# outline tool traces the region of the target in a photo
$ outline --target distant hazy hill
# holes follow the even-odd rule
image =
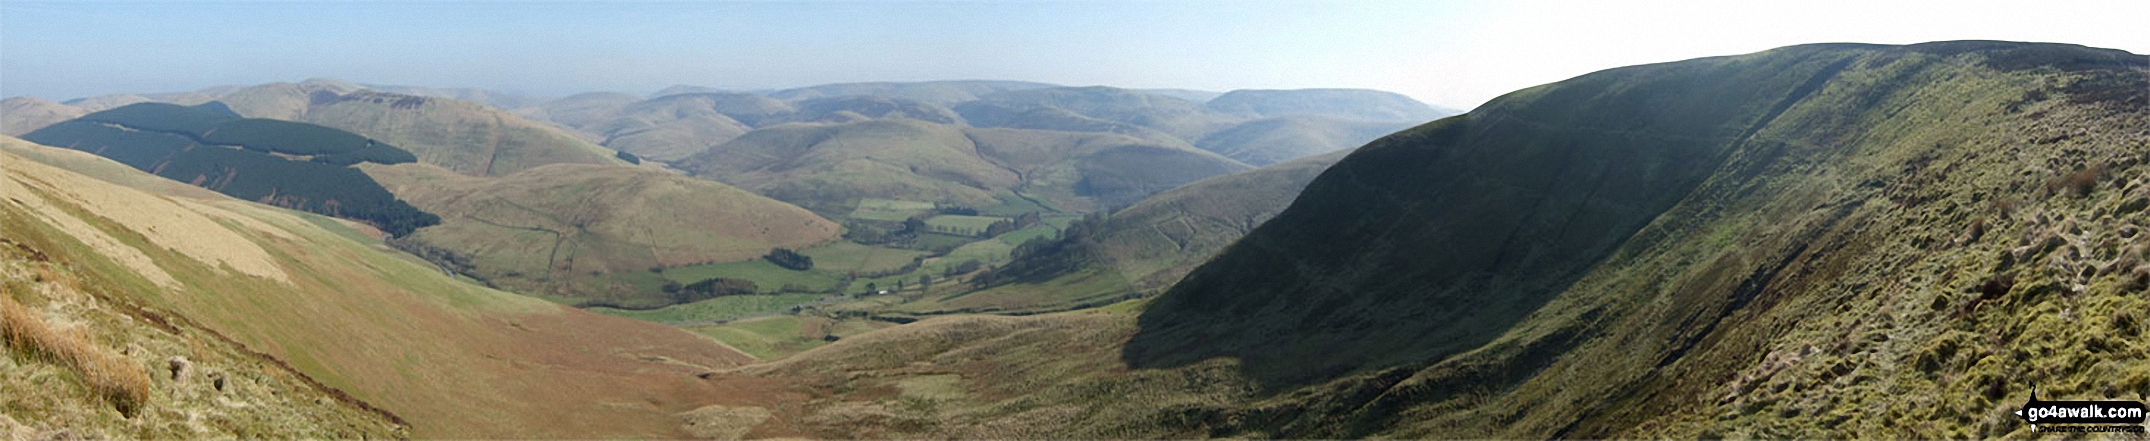
[[[1196,146],[1252,165],[1263,166],[1305,157],[1354,148],[1385,135],[1417,124],[1412,122],[1341,120],[1309,116],[1287,116],[1252,121],[1208,135],[1196,142]]]
[[[981,97],[980,102],[1022,109],[1053,108],[1065,110],[1091,118],[1146,127],[1164,132],[1183,139],[1198,139],[1203,135],[1233,124],[1237,118],[1211,111],[1192,101],[1119,88],[1095,86],[1028,89],[995,93]]]
[[[755,130],[790,122],[847,123],[876,119],[903,118],[956,126],[1119,134],[1167,146],[1196,146],[1251,164],[1268,164],[1356,146],[1381,134],[1455,113],[1434,108],[1394,93],[1348,89],[1237,91],[1219,109],[1203,104],[1226,93],[1176,89],[1123,89],[1107,87],[1067,87],[1038,83],[994,81],[948,81],[908,83],[845,83],[761,93],[732,92],[686,85],[667,88],[645,101],[623,94],[584,94],[553,101],[519,111],[577,132],[578,136],[647,159],[675,162]]]
[[[973,129],[908,119],[883,119],[847,123],[784,125],[758,130],[678,163],[700,176],[732,183],[816,210],[840,211],[859,198],[891,198],[977,206],[994,205],[998,196],[1021,191],[1073,206],[1116,206],[1199,178],[1244,170],[1247,166],[1207,152],[1113,135],[1002,129]]]
[[[410,436],[424,438],[533,437],[611,438],[688,437],[694,434],[678,416],[728,394],[693,376],[751,360],[713,341],[661,325],[597,315],[451,279],[429,264],[383,247],[344,222],[208,194],[84,153],[0,138],[0,225],[7,233],[0,258],[5,303],[24,305],[40,320],[87,341],[87,349],[150,370],[147,398],[135,419],[123,419],[108,406],[76,407],[86,399],[78,376],[60,361],[9,351],[0,378],[18,425],[67,428],[67,435],[160,438],[318,434],[323,437]],[[175,358],[187,366],[175,382],[169,369]],[[7,315],[12,340],[20,315]]]
[[[985,95],[1006,91],[1056,87],[1052,84],[1014,81],[958,80],[952,81],[842,83],[806,87],[769,92],[768,96],[785,100],[797,100],[859,96],[870,96],[903,99],[944,106],[978,99]]]
[[[88,109],[57,103],[34,97],[13,97],[0,100],[0,135],[17,136],[60,122],[76,118],[88,113]]]
[[[588,126],[585,130],[604,138],[607,145],[616,149],[660,160],[677,160],[730,140],[750,131],[754,124],[796,111],[791,104],[757,95],[732,93],[671,95],[623,106],[613,118]]]
[[[469,266],[461,271],[516,291],[577,301],[650,308],[671,303],[664,294],[648,287],[612,283],[602,275],[709,262],[755,259],[775,247],[800,248],[836,239],[840,227],[805,210],[720,183],[645,168],[578,164],[547,165],[496,178],[465,177],[427,164],[404,164],[392,166],[365,166],[365,171],[417,206],[442,216],[441,225],[421,230],[409,240],[448,253]]]
[[[1247,117],[1273,117],[1293,115],[1321,116],[1334,118],[1379,121],[1428,121],[1462,112],[1433,107],[1396,93],[1361,89],[1300,89],[1296,90],[1237,90],[1226,93],[1204,103],[1204,107],[1220,112]]]
[[[349,165],[366,162],[394,164],[414,161],[410,152],[334,128],[278,120],[243,118],[217,102],[194,107],[144,102],[94,113],[24,134],[25,140],[95,153],[148,172],[200,186],[242,199],[368,222],[398,236],[437,222],[438,218],[410,206]]]
[[[607,139],[605,135],[594,131],[600,125],[620,118],[622,109],[644,99],[634,95],[610,92],[593,92],[574,95],[544,102],[532,107],[517,109],[518,113],[533,120],[548,121],[568,129],[588,141],[602,143]]]

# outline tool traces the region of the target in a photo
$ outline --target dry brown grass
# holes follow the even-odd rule
[[[73,370],[96,395],[110,403],[125,416],[133,417],[149,399],[149,377],[142,367],[110,353],[95,344],[80,330],[66,331],[55,329],[21,305],[0,295],[0,340],[13,350],[35,357],[40,357],[59,363]]]

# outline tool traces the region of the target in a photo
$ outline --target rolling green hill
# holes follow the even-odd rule
[[[63,346],[38,342],[40,348],[70,347],[152,373],[138,416],[127,420],[76,394],[85,382],[74,367],[8,351],[0,377],[7,390],[7,415],[0,423],[13,436],[63,428],[77,436],[99,433],[122,437],[288,437],[312,433],[327,437],[408,436],[427,438],[522,437],[685,437],[693,434],[677,417],[723,394],[694,375],[751,361],[743,354],[677,329],[589,313],[451,279],[426,262],[385,248],[348,223],[210,194],[80,152],[0,138],[0,229],[7,231],[0,261],[6,306],[21,305],[88,342]],[[167,368],[175,355],[190,360],[176,382]],[[10,314],[5,325],[11,335],[29,321]]]
[[[160,103],[139,103],[94,113],[24,134],[26,140],[95,153],[160,176],[194,184],[242,199],[364,221],[398,236],[438,222],[437,217],[410,206],[349,165],[364,162],[391,164],[411,162],[415,159],[409,152],[350,133],[317,125],[265,119],[241,118],[223,105],[215,102],[192,107]]]
[[[755,259],[775,247],[802,248],[836,239],[840,227],[803,209],[718,183],[645,168],[580,164],[548,165],[497,178],[468,177],[423,163],[390,166],[366,165],[364,171],[413,204],[442,216],[440,225],[422,229],[408,239],[415,247],[439,252],[430,256],[460,272],[515,291],[578,303],[648,308],[675,303],[660,287],[663,277],[648,272],[649,268]]]
[[[17,136],[60,122],[76,118],[88,113],[87,109],[53,102],[34,97],[21,96],[0,100],[0,135]]]

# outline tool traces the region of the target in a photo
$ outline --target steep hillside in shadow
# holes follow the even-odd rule
[[[1267,220],[1282,212],[1310,181],[1349,152],[1334,152],[1247,171],[1209,178],[1156,194],[1098,220],[1081,222],[1062,237],[1036,249],[1025,248],[1023,256],[971,281],[982,288],[908,306],[913,311],[1025,312],[1062,309],[1117,301],[1131,295],[1152,294],[1178,281],[1190,271]]]
[[[1311,183],[1294,204],[1150,304],[1122,355],[1133,367],[1170,368],[1223,357],[1279,398],[1202,420],[1221,432],[1290,437],[1647,437],[1900,435],[1910,437],[1991,437],[2028,430],[2004,412],[2030,391],[2005,379],[2033,377],[2048,397],[2140,389],[2141,346],[2114,347],[2108,339],[2132,336],[2142,307],[2143,217],[2150,102],[2145,56],[2079,46],[1993,42],[1947,42],[1905,46],[1828,44],[1608,70],[1512,93],[1471,112],[1382,139],[1355,152]],[[2107,326],[2055,327],[2054,317],[2081,317]],[[1958,422],[1923,425],[1945,414]]]

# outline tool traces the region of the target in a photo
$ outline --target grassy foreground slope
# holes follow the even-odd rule
[[[432,265],[386,249],[340,221],[234,200],[156,178],[90,154],[1,139],[8,198],[4,204],[7,238],[67,266],[82,291],[190,323],[279,360],[311,379],[408,420],[411,435],[425,437],[656,437],[688,435],[673,416],[718,393],[694,380],[695,373],[748,361],[745,355],[676,329],[575,310],[450,279]],[[294,436],[299,433],[270,430],[258,436]]]
[[[0,436],[11,439],[102,438],[310,437],[347,439],[409,436],[397,417],[314,381],[288,365],[232,341],[215,330],[159,310],[141,308],[140,300],[111,291],[92,263],[66,258],[33,223],[37,222],[25,208],[44,205],[42,200],[30,201],[29,183],[65,182],[77,177],[39,162],[111,176],[135,176],[134,185],[198,197],[214,197],[215,193],[143,174],[94,156],[58,150],[24,151],[9,144],[0,156],[7,178],[0,185],[12,198],[0,208],[0,230],[9,233],[0,239],[0,349],[0,390],[9,391],[0,402]]]
[[[410,240],[451,253],[471,266],[457,270],[520,292],[632,307],[655,307],[671,303],[660,291],[606,275],[645,272],[648,268],[754,259],[776,247],[801,248],[835,239],[841,228],[809,211],[720,183],[645,168],[578,164],[547,165],[496,178],[468,177],[423,163],[389,166],[364,165],[363,170],[412,203],[442,217],[440,226],[419,230]]]

